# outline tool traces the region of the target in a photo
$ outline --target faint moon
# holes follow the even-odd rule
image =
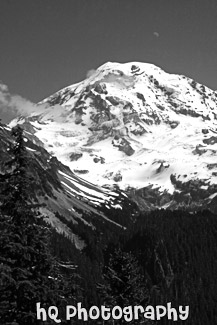
[[[155,32],[153,34],[155,37],[159,37],[161,35],[157,32]]]

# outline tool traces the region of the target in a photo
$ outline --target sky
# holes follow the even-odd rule
[[[170,73],[176,73],[188,76],[213,89],[217,89],[217,0],[212,0],[0,0],[0,79],[2,83],[8,86],[11,93],[20,95],[31,101],[37,102],[66,86],[83,80],[89,71],[98,67],[106,62],[125,62],[136,61],[153,63]]]

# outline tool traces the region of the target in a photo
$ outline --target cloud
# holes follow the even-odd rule
[[[92,76],[96,71],[95,69],[92,69],[88,70],[86,74],[86,78],[88,78]]]
[[[0,83],[0,119],[1,119],[3,123],[8,123],[13,119],[20,116],[24,116],[25,117],[29,115],[34,112],[41,111],[42,107],[37,105],[26,99],[18,95],[14,95],[10,94],[10,93],[7,86],[1,82]]]

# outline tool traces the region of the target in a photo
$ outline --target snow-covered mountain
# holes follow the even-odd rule
[[[109,62],[101,66],[88,78],[81,82],[63,89],[39,103],[46,107],[39,113],[33,113],[27,118],[21,118],[11,122],[11,126],[17,123],[23,124],[30,138],[54,155],[78,176],[99,186],[117,186],[131,194],[141,208],[189,206],[192,208],[200,206],[211,206],[214,210],[216,206],[217,184],[217,92],[206,87],[185,76],[166,73],[161,69],[152,64],[135,62],[122,64]]]

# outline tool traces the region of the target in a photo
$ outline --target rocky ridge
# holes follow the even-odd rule
[[[56,229],[58,232],[63,233],[72,240],[77,248],[82,249],[86,244],[75,230],[80,229],[85,226],[86,232],[94,232],[97,227],[102,233],[106,228],[113,227],[119,229],[125,229],[125,226],[116,218],[111,216],[115,214],[124,214],[122,206],[131,207],[131,202],[126,195],[117,189],[112,190],[98,186],[84,180],[75,174],[66,166],[61,163],[56,157],[52,156],[40,145],[40,146],[34,141],[28,139],[28,133],[24,131],[24,137],[27,154],[28,164],[28,168],[27,173],[34,178],[34,186],[29,196],[30,200],[35,204],[39,206],[40,211],[44,217],[46,222]],[[0,173],[4,174],[6,172],[4,162],[10,159],[10,154],[9,149],[14,140],[11,135],[11,131],[9,127],[0,123]]]

